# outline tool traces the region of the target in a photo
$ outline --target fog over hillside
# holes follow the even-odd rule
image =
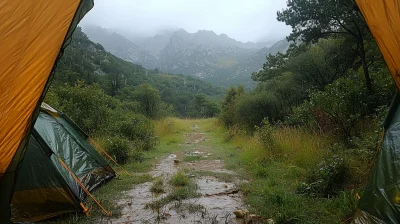
[[[80,25],[95,25],[112,30],[118,31],[125,36],[138,37],[148,37],[170,31],[175,31],[179,29],[183,29],[193,34],[199,30],[211,30],[218,34],[225,34],[234,39],[244,42],[250,41],[255,42],[276,41],[282,39],[290,33],[290,27],[276,20],[276,12],[286,7],[286,0],[253,0],[249,1],[233,0],[221,0],[217,1],[209,0],[171,0],[167,1],[157,0],[140,0],[136,1],[126,0],[111,1],[107,0],[96,0],[94,8],[85,17]]]

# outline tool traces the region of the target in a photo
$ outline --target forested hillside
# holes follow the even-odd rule
[[[142,94],[140,90],[146,89],[153,91],[156,98],[159,97],[159,105],[157,105],[160,116],[171,115],[183,117],[204,117],[216,115],[218,109],[214,101],[218,100],[223,91],[222,89],[200,80],[182,75],[174,75],[160,72],[157,70],[147,70],[140,65],[136,65],[118,58],[104,50],[100,44],[96,44],[89,40],[78,26],[73,36],[71,43],[66,49],[62,58],[57,65],[56,73],[53,80],[50,95],[58,92],[63,88],[75,88],[94,85],[100,89],[106,94],[127,104],[138,104],[143,98]],[[134,111],[139,112],[144,110],[138,106],[132,105]]]

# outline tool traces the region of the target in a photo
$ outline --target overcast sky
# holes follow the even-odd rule
[[[268,39],[273,40],[284,37],[290,33],[291,29],[283,23],[276,21],[276,12],[286,7],[286,0],[95,0],[95,6],[83,19],[82,24],[98,25],[104,28],[119,30],[126,30],[132,33],[139,33],[146,36],[150,36],[163,30],[182,28],[192,33],[198,30],[212,30],[218,34],[224,33],[231,37],[241,41],[256,41]]]

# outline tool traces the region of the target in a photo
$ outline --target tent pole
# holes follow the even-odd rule
[[[102,153],[103,153],[112,161],[119,167],[129,176],[131,176],[127,170],[126,170],[111,157],[103,148],[99,145],[90,137],[89,138],[88,137],[89,141],[89,142],[93,144],[96,148],[102,151]]]
[[[107,216],[110,216],[111,214],[111,212],[107,211],[95,198],[86,188],[76,175],[71,171],[61,158],[58,157],[58,160],[61,164],[71,175],[74,179],[81,187],[85,192],[88,196],[89,195],[98,206],[101,209],[105,212]]]

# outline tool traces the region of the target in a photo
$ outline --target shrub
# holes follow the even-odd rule
[[[313,197],[327,197],[336,195],[343,190],[345,182],[349,174],[349,169],[348,165],[343,158],[336,155],[332,156],[332,157],[325,159],[313,169],[307,178],[307,181],[302,183],[298,187],[297,192],[300,194],[304,194],[309,195]]]
[[[115,107],[118,102],[119,101],[103,93],[103,91],[98,84],[90,85],[86,85],[82,82],[77,82],[75,86],[63,85],[53,91],[57,95],[58,105],[58,109],[65,113],[86,132],[90,135],[94,135],[96,133],[101,133],[110,118],[110,111]],[[51,97],[54,101],[55,96]]]
[[[230,88],[227,92],[221,104],[221,109],[220,119],[227,128],[229,128],[235,124],[234,116],[235,109],[235,105],[239,98],[245,94],[245,91],[243,86],[238,86],[237,88],[233,87]]]
[[[276,145],[273,134],[274,130],[273,126],[272,126],[268,120],[265,117],[260,126],[255,126],[256,130],[255,134],[260,143],[262,144],[264,148],[269,149],[274,149]]]
[[[136,150],[145,151],[149,150],[153,148],[157,145],[158,141],[157,137],[155,135],[154,125],[152,123],[148,118],[143,115],[139,114],[135,114],[131,112],[125,110],[121,108],[118,108],[112,111],[112,115],[107,127],[108,131],[110,135],[117,135],[125,138],[131,141],[134,145]]]
[[[107,151],[111,156],[115,158],[117,162],[121,164],[125,164],[128,161],[129,157],[130,145],[129,141],[119,137],[112,137],[107,140],[105,147]]]
[[[260,124],[264,120],[267,116],[270,122],[279,120],[280,112],[279,114],[278,103],[277,98],[272,94],[268,92],[259,92],[252,94],[247,94],[239,99],[235,108],[235,119],[236,123],[248,131],[254,131],[256,126],[260,125]]]
[[[140,108],[141,113],[152,119],[158,118],[160,110],[160,102],[161,104],[160,92],[156,89],[147,83],[145,83],[136,87],[132,94],[135,101],[139,102]]]
[[[375,88],[373,93],[369,92],[366,88],[363,82],[362,74],[356,73],[348,77],[343,77],[338,79],[331,84],[326,86],[323,91],[315,91],[310,93],[310,100],[295,108],[292,115],[287,119],[287,123],[292,124],[298,124],[305,125],[309,124],[317,126],[323,132],[330,132],[334,131],[339,134],[348,142],[352,137],[360,132],[358,126],[363,120],[373,118],[376,114],[380,114],[381,108],[390,102],[392,85],[386,79],[380,77],[385,73],[381,71],[373,74],[380,80],[374,83]]]
[[[236,125],[232,126],[226,130],[224,137],[224,140],[227,142],[229,142],[233,140],[234,138],[238,133],[238,129]]]
[[[313,115],[313,111],[312,110],[313,108],[309,101],[305,101],[305,102],[298,106],[293,108],[292,112],[285,120],[285,124],[292,126],[305,126],[311,129],[315,128],[317,125]]]
[[[158,141],[155,135],[154,127],[150,120],[144,116],[139,114],[133,114],[126,120],[120,122],[119,127],[119,131],[121,135],[134,142],[136,149],[143,150],[147,151],[153,148],[157,145]]]

